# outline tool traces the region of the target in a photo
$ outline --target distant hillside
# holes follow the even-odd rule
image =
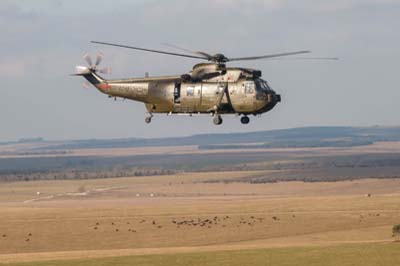
[[[310,149],[282,149],[277,151],[261,150],[266,148],[317,147],[347,147],[372,144],[377,141],[400,141],[400,127],[374,127],[364,128],[342,127],[309,127],[301,128],[242,133],[220,134],[205,134],[178,138],[89,140],[63,141],[47,141],[39,139],[19,142],[15,145],[0,146],[0,176],[0,181],[59,179],[78,179],[157,175],[171,174],[176,172],[273,170],[270,176],[256,176],[242,182],[274,182],[280,180],[304,180],[308,181],[325,180],[333,181],[360,178],[398,178],[400,171],[400,151],[382,149],[379,153],[360,151],[348,154],[340,149],[335,151],[320,149],[310,151]],[[99,154],[81,155],[73,149],[84,148],[147,147],[154,146],[173,146],[170,150],[179,150],[176,146],[198,144],[198,148],[208,150],[200,153],[196,148],[190,149],[194,152],[175,152],[125,154],[116,152],[112,155],[103,155]],[[224,149],[224,152],[215,152],[211,149]],[[226,182],[231,182],[227,176]],[[234,151],[230,149],[243,149]]]
[[[184,137],[162,138],[146,139],[142,138],[114,139],[103,140],[99,139],[68,141],[62,144],[51,146],[51,149],[101,148],[136,147],[161,146],[171,146],[198,145],[202,148],[214,148],[208,145],[219,145],[255,143],[261,143],[266,147],[306,147],[349,146],[370,144],[377,141],[400,141],[400,127],[377,127],[308,127],[288,129],[264,131],[241,133],[209,134],[203,134]]]

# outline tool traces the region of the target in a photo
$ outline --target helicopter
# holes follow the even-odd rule
[[[178,53],[105,42],[91,41],[91,43],[154,53],[197,59],[205,61],[194,65],[191,71],[182,75],[150,77],[146,72],[145,77],[107,80],[98,74],[110,74],[111,68],[98,69],[103,57],[103,53],[97,53],[94,63],[87,52],[83,57],[89,66],[76,66],[74,75],[83,77],[101,92],[112,98],[120,98],[143,102],[148,113],[145,119],[145,123],[151,123],[154,114],[164,113],[168,115],[177,114],[185,114],[191,116],[195,114],[208,114],[212,116],[214,125],[221,125],[223,121],[222,115],[229,114],[235,114],[240,117],[240,122],[247,125],[250,121],[249,115],[257,116],[272,110],[281,100],[281,96],[270,87],[267,81],[263,80],[261,71],[256,69],[236,67],[227,67],[226,63],[230,62],[277,58],[287,56],[310,53],[310,51],[300,51],[280,53],[258,56],[229,58],[220,53],[212,55],[206,52],[192,51],[172,45],[168,45],[184,51],[187,53]],[[317,59],[337,59],[335,58],[313,58]]]

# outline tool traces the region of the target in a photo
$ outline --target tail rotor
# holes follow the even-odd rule
[[[77,66],[76,69],[76,74],[78,75],[82,75],[92,73],[96,73],[96,72],[104,74],[111,74],[111,68],[110,66],[99,69],[98,67],[100,64],[104,56],[101,52],[97,52],[95,59],[95,61],[92,60],[92,58],[89,53],[84,53],[83,58],[86,62],[88,66],[89,67],[81,66]]]
[[[97,52],[94,60],[92,60],[92,58],[89,53],[84,53],[83,58],[87,64],[87,66],[76,66],[75,69],[75,74],[73,75],[84,76],[88,79],[85,75],[92,76],[96,73],[107,74],[105,75],[110,75],[112,71],[110,66],[102,68],[98,68],[104,56],[101,52]],[[93,83],[91,81],[89,77],[90,82],[85,82],[84,81],[83,86],[85,89],[89,89]],[[97,78],[102,78],[99,76],[97,76]]]

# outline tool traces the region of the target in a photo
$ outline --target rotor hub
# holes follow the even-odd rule
[[[227,57],[220,53],[213,55],[210,59],[210,61],[221,63],[224,63],[229,61],[229,59]]]

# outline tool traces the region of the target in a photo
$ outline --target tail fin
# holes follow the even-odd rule
[[[93,85],[96,87],[100,84],[106,82],[106,80],[97,74],[96,71],[88,67],[80,66],[76,66],[76,73],[72,75],[77,76],[82,76]]]

